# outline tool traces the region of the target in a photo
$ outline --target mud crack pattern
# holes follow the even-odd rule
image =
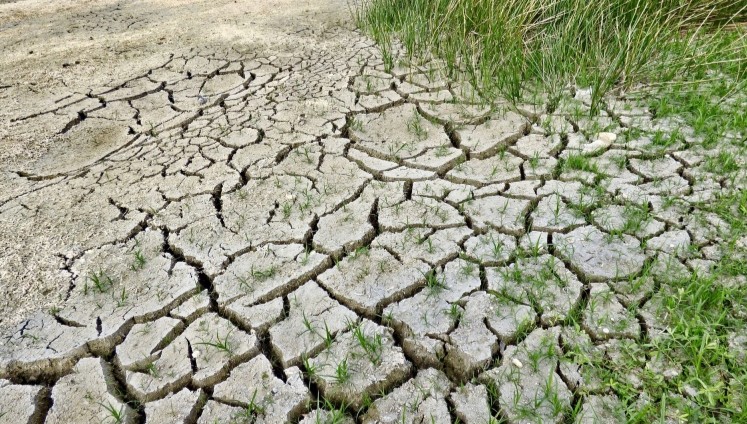
[[[359,34],[337,28],[323,36],[351,40],[344,56],[317,45],[293,55],[259,56],[234,52],[174,55],[144,74],[111,86],[61,98],[56,107],[16,119],[57,119],[59,134],[99,133],[102,141],[91,158],[78,158],[76,167],[40,173],[17,172],[6,185],[0,203],[0,219],[32,237],[43,228],[73,228],[62,236],[68,249],[54,253],[69,289],[59,307],[33,315],[3,334],[0,344],[0,422],[92,423],[96,422],[201,423],[226,422],[444,422],[485,423],[495,416],[511,422],[561,422],[575,408],[579,422],[622,421],[616,396],[602,389],[601,377],[587,372],[579,350],[610,358],[626,354],[641,340],[659,335],[666,324],[655,304],[675,274],[708,269],[720,256],[719,244],[726,222],[695,207],[745,183],[745,167],[725,177],[708,165],[715,152],[704,149],[682,123],[657,118],[627,101],[610,99],[600,117],[579,119],[577,111],[588,111],[588,92],[573,90],[551,113],[543,106],[484,108],[468,85],[442,79],[437,65],[386,70],[378,49]],[[686,136],[672,143],[646,137],[622,137],[628,129],[669,134],[677,130]],[[630,377],[651,365],[643,358]]]

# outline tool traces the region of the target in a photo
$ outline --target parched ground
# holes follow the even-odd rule
[[[378,48],[352,28],[348,2],[332,1],[215,1],[61,2],[20,1],[0,4],[0,100],[0,327],[0,423],[197,422],[489,422],[491,415],[513,422],[562,422],[572,409],[578,422],[623,422],[618,397],[604,387],[605,377],[589,370],[589,358],[609,362],[628,358],[630,380],[653,369],[664,378],[678,372],[676,363],[635,353],[641,343],[666,334],[668,282],[696,270],[705,274],[721,259],[729,223],[703,205],[746,186],[744,151],[703,147],[691,129],[675,118],[658,118],[632,100],[610,99],[600,117],[588,118],[589,91],[573,90],[551,114],[544,105],[483,107],[467,84],[442,79],[437,64],[387,70]],[[747,341],[735,329],[733,350],[743,355]],[[724,172],[724,151],[737,165]]]

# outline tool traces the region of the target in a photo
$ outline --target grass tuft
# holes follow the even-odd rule
[[[627,90],[643,84],[666,84],[676,81],[696,82],[710,79],[730,82],[722,91],[724,95],[743,89],[747,67],[747,45],[745,28],[747,4],[742,0],[553,0],[368,0],[357,11],[357,22],[381,47],[385,64],[395,66],[396,46],[402,45],[411,62],[434,55],[445,62],[446,76],[465,75],[487,101],[499,97],[515,101],[544,96],[553,105],[570,84],[591,89],[591,115],[599,112],[605,95],[613,91]]]

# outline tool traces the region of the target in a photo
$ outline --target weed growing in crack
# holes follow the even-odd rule
[[[663,148],[668,148],[678,143],[682,138],[678,130],[673,131],[669,133],[665,132],[661,130],[656,130],[651,138],[652,145],[656,147]]]
[[[301,264],[305,266],[309,264],[310,257],[312,250],[309,246],[306,246],[302,257],[300,261]]]
[[[308,164],[311,164],[315,162],[311,156],[311,152],[308,147],[304,146],[301,150],[298,150],[298,152],[303,154],[305,162]]]
[[[146,365],[145,370],[148,374],[155,378],[159,378],[159,373],[157,368],[154,362],[151,362]]]
[[[355,131],[363,133],[364,129],[362,121],[361,121],[355,117],[351,117],[349,121],[349,128]]]
[[[253,264],[250,269],[250,274],[253,279],[257,281],[264,281],[271,278],[275,276],[277,272],[277,268],[273,265],[268,268],[264,269],[255,269]]]
[[[227,332],[225,336],[221,338],[220,334],[216,330],[215,340],[203,341],[196,343],[196,345],[203,345],[215,348],[219,351],[223,352],[230,356],[233,356],[234,348],[229,338],[231,331]]]
[[[257,389],[255,389],[252,396],[251,400],[243,410],[235,415],[234,418],[235,422],[245,422],[252,423],[256,421],[258,415],[261,415],[265,413],[265,407],[257,403]]]
[[[394,317],[392,311],[390,310],[391,311],[387,311],[382,317],[382,323],[386,324],[384,325],[389,325],[393,323],[394,321]]]
[[[324,324],[325,330],[324,339],[324,343],[325,349],[327,349],[331,348],[334,338],[333,334],[330,331],[327,323],[325,320]]]
[[[422,273],[425,279],[426,285],[431,291],[437,291],[442,290],[447,288],[445,280],[445,274],[437,274],[433,269],[425,273]]]
[[[351,255],[351,259],[355,260],[360,258],[363,256],[368,256],[369,252],[369,247],[367,246],[362,246],[357,248],[356,248]]]
[[[117,304],[117,307],[122,307],[126,305],[129,296],[126,291],[126,288],[123,286],[121,291],[122,292],[115,296],[114,297]]]
[[[362,324],[358,324],[352,330],[354,339],[356,340],[359,346],[363,351],[364,354],[371,363],[379,366],[383,352],[383,339],[381,334],[377,333],[370,336],[366,335],[364,332]]]
[[[317,411],[314,420],[314,424],[341,424],[346,421],[347,417],[346,411],[348,406],[343,402],[340,406],[333,405],[328,399],[318,398],[315,405]],[[324,411],[324,414],[319,412]]]
[[[317,377],[318,373],[318,368],[310,362],[310,358],[306,355],[304,354],[302,358],[302,363],[304,370],[306,373],[309,379],[313,379]]]
[[[464,261],[464,262],[460,269],[460,273],[465,276],[467,277],[472,276],[477,269],[477,265],[475,263],[468,261]]]
[[[146,263],[146,259],[144,255],[140,249],[138,249],[133,252],[134,260],[134,262],[131,267],[133,271],[138,270],[142,270],[144,267]]]
[[[449,309],[444,312],[454,321],[456,321],[460,320],[463,314],[463,310],[458,304],[454,303],[452,303],[449,308]]]
[[[98,403],[106,412],[108,414],[107,419],[111,419],[114,424],[120,424],[124,422],[124,405],[117,408],[109,402],[105,403],[107,404],[102,403]]]
[[[113,282],[110,276],[104,271],[100,269],[98,272],[93,272],[86,278],[84,286],[84,294],[87,295],[88,293],[88,285],[89,281],[93,286],[93,289],[98,290],[99,293],[105,293],[109,288],[113,287]]]
[[[304,310],[303,310],[302,315],[302,322],[306,330],[304,331],[307,331],[313,334],[317,333],[316,332],[311,322],[307,317]]]
[[[421,118],[417,111],[414,111],[412,117],[407,123],[407,128],[410,132],[414,134],[417,140],[421,141],[426,139],[428,135],[427,130],[423,126],[422,122],[423,118]]]
[[[597,165],[592,162],[591,159],[581,154],[574,154],[569,155],[565,160],[563,166],[564,169],[588,172],[598,174],[599,172]]]
[[[351,377],[350,372],[348,365],[347,359],[343,359],[335,368],[335,374],[332,378],[337,384],[342,385],[347,384],[350,380]]]
[[[451,146],[444,144],[438,147],[435,151],[435,156],[439,158],[445,157],[449,155]]]
[[[283,218],[284,220],[288,220],[291,215],[292,211],[292,204],[287,202],[284,202],[282,206],[282,210]]]

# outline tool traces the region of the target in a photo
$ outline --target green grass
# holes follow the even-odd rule
[[[672,82],[694,83],[708,80],[721,81],[723,94],[731,94],[743,88],[747,66],[747,45],[743,23],[747,21],[746,4],[739,0],[562,0],[548,1],[528,0],[368,0],[357,12],[358,24],[381,45],[385,65],[396,66],[395,40],[399,41],[414,62],[432,53],[444,61],[449,76],[466,76],[488,101],[500,96],[514,101],[546,95],[551,105],[556,104],[563,90],[570,84],[593,88],[591,113],[596,115],[603,97],[608,93],[637,87],[641,84],[667,86]]]
[[[475,101],[543,102],[550,110],[571,114],[578,126],[588,129],[581,115],[593,115],[610,106],[610,96],[623,97],[622,107],[635,105],[666,125],[645,130],[633,123],[623,136],[631,143],[648,137],[651,146],[640,147],[652,159],[676,150],[707,151],[700,169],[724,181],[717,199],[694,205],[695,212],[715,214],[731,228],[717,244],[723,255],[710,273],[691,272],[681,277],[665,272],[654,276],[653,293],[625,307],[638,318],[667,330],[660,334],[650,327],[637,340],[622,340],[615,360],[602,353],[565,351],[566,358],[583,365],[587,377],[598,377],[602,392],[613,394],[622,402],[627,422],[747,422],[747,353],[729,345],[733,334],[747,334],[747,287],[740,278],[747,274],[747,258],[742,241],[747,233],[747,190],[740,188],[747,136],[747,2],[731,0],[602,0],[593,2],[576,0],[370,0],[357,12],[358,24],[380,45],[386,66],[405,66],[428,61],[434,56],[444,61],[444,77],[471,82],[481,95]],[[636,234],[644,229],[655,213],[647,203],[626,205],[620,234]],[[607,177],[601,161],[573,153],[560,162],[560,172],[581,171],[596,174],[596,181]],[[568,98],[567,87],[592,88],[590,109]],[[581,312],[595,305],[585,304],[573,310],[565,326],[579,325]],[[588,207],[575,207],[586,215],[607,202],[595,199]],[[666,376],[655,366],[658,360],[679,370]],[[664,210],[679,197],[665,196]],[[579,406],[589,393],[578,388]],[[457,319],[461,310],[455,307],[446,312]],[[625,169],[628,161],[623,156],[617,167]],[[517,272],[514,278],[523,280],[527,277]],[[404,49],[404,57],[397,49],[398,42]]]
[[[611,362],[607,356],[591,351],[567,349],[566,357],[586,368],[583,374],[603,382],[603,390],[613,392],[622,402],[628,422],[637,423],[662,422],[675,419],[681,422],[715,423],[720,422],[747,422],[747,397],[743,394],[747,386],[747,369],[744,358],[745,352],[730,346],[730,335],[747,333],[747,287],[738,279],[747,274],[747,261],[744,250],[735,243],[747,233],[747,191],[740,190],[722,196],[715,201],[697,205],[698,209],[716,214],[730,225],[730,232],[724,235],[724,242],[720,244],[724,254],[711,273],[692,272],[680,277],[659,274],[659,293],[653,296],[644,307],[653,317],[647,319],[647,324],[653,327],[640,340],[627,340],[620,354]],[[646,366],[657,361],[664,363],[663,369],[678,369],[676,373],[665,378],[662,370]],[[663,333],[655,328],[666,328]]]

